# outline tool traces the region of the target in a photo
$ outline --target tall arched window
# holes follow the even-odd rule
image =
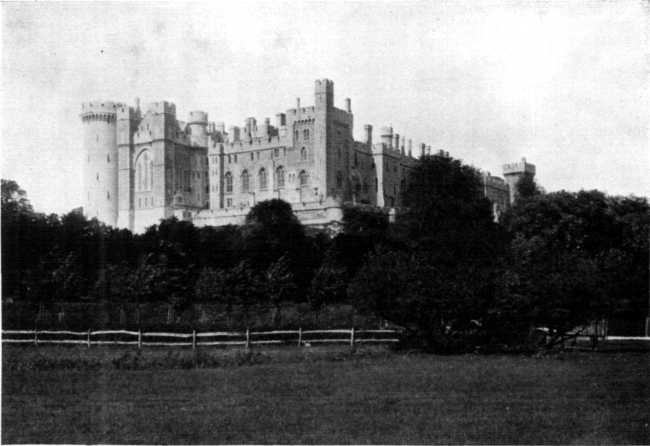
[[[301,160],[306,160],[307,158],[307,149],[304,147],[302,147],[300,154]]]
[[[276,169],[276,183],[278,188],[283,188],[285,184],[285,179],[284,168],[281,166]]]
[[[246,169],[241,174],[241,189],[242,193],[246,193],[249,192],[249,175]]]
[[[259,171],[258,176],[258,181],[260,190],[261,189],[266,189],[267,187],[267,176],[265,168],[261,168]]]
[[[136,164],[136,191],[140,192],[143,191],[149,191],[153,189],[153,160],[148,150],[144,150],[138,157]]]
[[[303,137],[304,141],[309,141],[310,134],[308,129],[305,129],[303,132]]]
[[[225,175],[224,180],[225,178],[225,192],[228,193],[232,193],[233,189],[232,174],[229,172],[228,171]]]
[[[304,170],[300,172],[299,177],[299,183],[301,187],[304,187],[308,185],[308,175]]]

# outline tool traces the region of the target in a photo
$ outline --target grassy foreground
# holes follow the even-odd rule
[[[318,354],[319,349],[283,351],[263,350],[255,361],[239,352],[227,354],[234,359],[206,368],[118,367],[134,362],[116,353],[107,361],[88,362],[87,366],[67,369],[35,361],[36,348],[3,349],[2,401],[2,443],[336,443],[556,443],[601,444],[650,442],[650,385],[649,381],[650,357],[647,353],[574,353],[542,358],[515,356],[444,356],[388,353],[356,354]],[[52,348],[56,355],[107,355],[110,349],[91,351]],[[169,357],[169,353],[152,352],[147,354]],[[17,366],[24,359],[28,367]]]

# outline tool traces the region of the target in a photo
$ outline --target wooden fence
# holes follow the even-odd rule
[[[351,345],[370,343],[394,343],[399,341],[399,330],[360,330],[352,329],[318,330],[301,330],[246,331],[232,332],[223,331],[182,333],[166,332],[149,332],[122,330],[73,331],[63,330],[2,330],[2,343],[27,344],[79,344],[87,347],[105,345],[132,345],[141,348],[147,346],[182,346],[196,348],[200,346],[242,346],[249,348],[253,345],[268,345],[277,344],[294,345],[300,347],[315,344],[337,343]]]

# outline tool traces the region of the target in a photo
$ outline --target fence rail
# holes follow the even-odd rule
[[[71,331],[67,330],[2,330],[2,342],[21,344],[79,344],[87,347],[105,345],[134,345],[140,348],[147,346],[190,346],[194,348],[201,346],[244,346],[248,348],[253,345],[272,345],[287,344],[301,347],[316,344],[336,343],[353,345],[371,343],[392,343],[399,342],[400,331],[394,330],[358,330],[352,329],[314,330],[301,330],[242,331],[224,332],[226,331],[181,333],[175,332],[151,332],[120,330]],[[111,335],[118,338],[110,339]],[[63,334],[69,338],[61,337]]]

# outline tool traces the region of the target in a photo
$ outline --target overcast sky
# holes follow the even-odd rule
[[[648,148],[649,96],[647,92],[650,7],[643,1],[597,2],[469,2],[280,2],[215,4],[47,3],[2,3],[2,138],[1,177],[16,179],[38,210],[63,213],[82,203],[82,126],[79,116],[81,102],[96,99],[132,102],[138,96],[145,103],[166,99],[176,103],[179,119],[185,120],[190,110],[206,110],[210,119],[240,126],[248,115],[259,120],[294,106],[299,95],[304,106],[313,104],[313,81],[327,77],[335,82],[335,103],[342,109],[344,98],[351,97],[357,140],[362,138],[363,123],[373,124],[377,139],[379,127],[387,124],[416,143],[425,142],[475,166],[501,176],[501,165],[525,157],[537,166],[538,182],[547,190],[600,189],[612,194],[650,195],[650,154]]]

